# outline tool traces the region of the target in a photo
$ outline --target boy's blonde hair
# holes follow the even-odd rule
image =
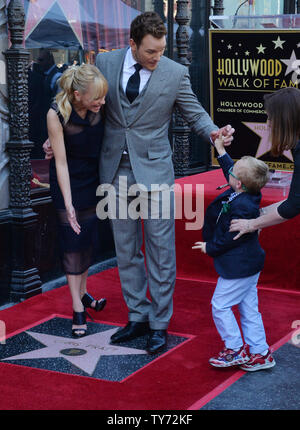
[[[244,161],[243,163],[239,163],[236,167],[238,179],[244,184],[247,189],[247,191],[253,194],[257,193],[264,187],[267,182],[269,178],[269,169],[266,163],[251,156],[243,156],[240,160]]]
[[[96,66],[89,64],[83,64],[79,66],[73,66],[69,68],[63,73],[58,82],[61,90],[56,96],[56,101],[59,111],[63,117],[65,125],[68,121],[72,111],[72,105],[74,98],[74,91],[78,91],[81,93],[85,93],[88,89],[90,84],[94,84],[95,94],[95,99],[100,98],[106,95],[108,88],[108,83],[102,74]]]

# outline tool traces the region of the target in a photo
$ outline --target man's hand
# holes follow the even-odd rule
[[[52,149],[51,146],[49,139],[48,139],[44,142],[43,147],[43,149],[45,153],[45,159],[49,159],[53,158],[54,154]]]
[[[193,245],[192,249],[199,249],[202,251],[200,252],[206,253],[206,242],[195,242],[194,247]]]
[[[235,129],[230,126],[232,125],[228,125],[224,127],[223,127],[218,130],[211,132],[211,138],[214,143],[216,137],[217,139],[221,131],[221,134],[222,132],[224,146],[229,146],[231,143],[233,139],[233,134],[235,131]]]

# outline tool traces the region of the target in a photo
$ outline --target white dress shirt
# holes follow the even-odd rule
[[[131,49],[130,47],[127,51],[124,61],[123,67],[122,82],[122,86],[125,93],[126,93],[126,89],[128,81],[132,74],[134,74],[136,70],[134,66],[137,63],[135,59],[133,58]],[[140,82],[139,93],[141,92],[147,83],[151,75],[151,71],[148,70],[144,68],[143,67],[140,71]]]
[[[129,48],[126,53],[123,66],[122,77],[122,87],[124,91],[125,95],[126,93],[126,89],[128,81],[132,74],[134,74],[136,70],[134,66],[137,63],[135,59],[133,58],[131,48]],[[140,71],[140,80],[139,93],[141,92],[147,83],[151,75],[151,71],[148,70],[144,68],[143,67]],[[122,153],[124,154],[128,154],[126,150]]]

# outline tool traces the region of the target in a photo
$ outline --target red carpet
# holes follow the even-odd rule
[[[214,284],[185,280],[177,280],[174,298],[174,314],[168,332],[191,336],[191,339],[164,354],[122,382],[114,382],[38,369],[0,362],[1,391],[0,402],[2,410],[183,410],[199,408],[214,395],[224,389],[228,383],[240,377],[243,372],[237,369],[220,370],[209,367],[208,358],[217,352],[222,346],[211,317],[210,301],[213,291]],[[71,303],[68,287],[62,287],[29,299],[13,307],[0,312],[0,319],[6,323],[7,336],[36,325],[38,321],[48,319],[54,314],[71,317]],[[277,346],[288,340],[287,335],[292,332],[292,323],[299,319],[300,292],[287,291],[259,289],[260,306],[269,344]],[[107,307],[99,314],[93,313],[94,317],[108,324],[124,325],[127,321],[127,314],[121,293],[117,269],[112,269],[93,276],[88,279],[88,290],[96,296],[106,297],[108,301]]]

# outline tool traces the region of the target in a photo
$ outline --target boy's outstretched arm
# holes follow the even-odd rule
[[[226,154],[226,151],[224,145],[224,137],[221,132],[220,132],[218,136],[215,140],[214,142],[214,146],[216,150],[217,151],[219,156],[222,156]]]
[[[204,253],[206,253],[206,242],[195,242],[194,247],[193,245],[192,249],[199,249]]]

